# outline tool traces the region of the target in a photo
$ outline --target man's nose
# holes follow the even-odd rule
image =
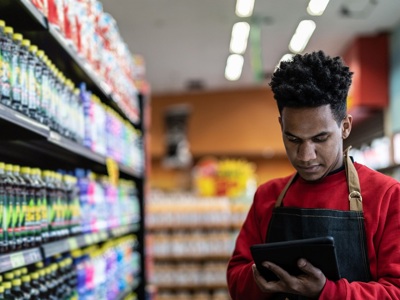
[[[306,142],[301,143],[298,148],[298,152],[297,155],[299,160],[304,161],[308,161],[312,160],[316,158],[316,153],[315,144],[309,141],[304,141]]]

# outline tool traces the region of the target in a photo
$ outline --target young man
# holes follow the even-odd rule
[[[288,158],[297,172],[292,176],[272,180],[261,185],[255,194],[253,203],[237,239],[235,249],[228,266],[227,279],[232,300],[284,299],[400,299],[400,182],[352,161],[343,147],[343,140],[349,136],[352,126],[352,116],[346,113],[346,100],[353,73],[342,62],[339,57],[331,58],[321,51],[302,55],[296,55],[290,62],[282,62],[274,74],[270,84],[280,112],[279,122],[281,126],[282,136]],[[266,281],[259,273],[254,264],[249,247],[255,244],[325,236],[334,236],[340,272],[343,278],[336,281],[328,280],[323,273],[304,259],[299,259],[298,266],[304,274],[294,277],[272,262],[264,262],[264,266],[276,274],[280,281]]]

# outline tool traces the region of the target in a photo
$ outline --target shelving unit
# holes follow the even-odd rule
[[[4,20],[8,26],[12,26],[15,32],[21,33],[40,49],[44,50],[47,56],[53,61],[55,65],[75,83],[84,82],[89,90],[100,97],[104,104],[110,107],[142,133],[142,139],[144,144],[146,131],[145,122],[147,95],[138,93],[138,99],[139,107],[133,110],[115,99],[111,89],[104,81],[99,78],[91,67],[74,49],[68,42],[48,21],[29,0],[5,0],[0,2],[0,19]],[[50,128],[6,106],[0,104],[0,125],[2,129],[0,135],[0,160],[11,164],[26,165],[43,169],[62,169],[81,168],[88,169],[99,174],[108,174],[109,170],[107,165],[109,157],[94,152],[84,146],[61,135]],[[141,255],[139,277],[117,299],[123,299],[134,291],[138,299],[145,299],[146,276],[145,272],[144,223],[144,213],[146,174],[146,164],[136,169],[116,162],[119,177],[134,181],[137,188],[137,195],[140,200],[140,211],[138,220],[134,223],[115,228],[94,233],[83,234],[43,244],[38,247],[0,255],[0,273],[26,266],[45,260],[55,255],[106,242],[110,239],[122,237],[128,234],[133,234],[138,238],[133,248]]]

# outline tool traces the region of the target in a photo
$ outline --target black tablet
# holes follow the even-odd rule
[[[273,272],[262,266],[263,261],[269,261],[278,265],[289,273],[295,276],[299,275],[302,273],[297,266],[297,262],[299,258],[305,258],[313,265],[321,270],[328,279],[332,280],[336,280],[340,279],[340,274],[337,262],[336,252],[333,237],[328,236],[326,237],[322,237],[305,239],[288,241],[262,244],[253,245],[250,248],[254,261],[259,272],[266,280],[271,281],[279,280]]]

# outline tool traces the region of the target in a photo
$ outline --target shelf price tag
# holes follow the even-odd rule
[[[23,253],[13,253],[15,254],[10,254],[10,261],[13,268],[18,268],[25,265],[25,259]]]
[[[111,183],[112,184],[115,186],[119,185],[118,184],[119,176],[119,170],[117,162],[111,158],[107,158],[106,163],[108,175]]]
[[[86,234],[84,238],[85,240],[86,245],[90,245],[94,242],[92,242],[92,238],[91,234]]]

